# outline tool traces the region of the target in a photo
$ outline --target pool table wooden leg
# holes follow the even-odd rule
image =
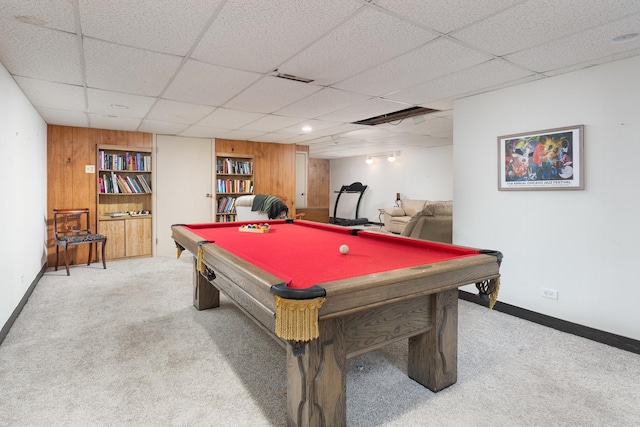
[[[457,346],[458,324],[458,292],[455,288],[432,295],[433,313],[433,328],[426,332],[409,339],[408,370],[409,377],[435,392],[439,391],[457,382]]]
[[[339,318],[319,321],[320,337],[306,344],[302,355],[295,355],[293,345],[287,345],[287,377],[288,381],[287,404],[287,421],[289,426],[303,427],[346,426],[346,351],[344,339],[344,320]]]
[[[220,291],[204,277],[197,269],[197,261],[196,257],[193,257],[193,305],[198,310],[202,310],[217,307],[220,305]]]

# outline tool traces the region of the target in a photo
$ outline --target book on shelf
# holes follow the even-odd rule
[[[103,150],[99,150],[98,157],[98,170],[105,170],[128,171],[151,171],[151,156],[140,152],[135,153],[131,153],[127,151],[123,153],[110,153]]]
[[[129,176],[127,176],[126,179],[128,181],[129,185],[132,190],[132,192],[138,193],[142,193],[145,191],[141,191],[139,186],[137,182],[136,181],[135,177]]]
[[[217,158],[216,163],[216,173],[221,174],[242,174],[249,175],[253,174],[253,161],[247,160],[242,160],[226,158]]]
[[[216,213],[221,213],[219,214],[225,213],[229,214],[230,213],[235,214],[235,206],[236,198],[231,196],[222,196],[217,199],[217,206]]]
[[[247,180],[235,179],[217,179],[216,182],[217,193],[252,193],[253,187],[252,180],[246,179]]]
[[[236,221],[236,215],[234,214],[230,214],[232,215],[217,215],[216,218],[216,222],[231,222]]]
[[[145,175],[139,174],[137,176],[138,180],[144,189],[145,191],[143,192],[148,193],[152,193],[150,184],[147,180],[147,178]]]
[[[132,193],[132,192],[127,183],[122,177],[121,175],[116,175],[117,181],[121,191],[119,192],[124,193]]]

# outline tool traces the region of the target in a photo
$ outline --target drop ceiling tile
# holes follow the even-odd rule
[[[244,130],[260,131],[265,133],[277,131],[281,129],[291,127],[304,121],[302,119],[276,115],[267,115],[241,128]]]
[[[253,131],[233,130],[219,137],[223,139],[242,140],[259,140],[260,136],[266,133]]]
[[[89,123],[87,114],[82,112],[56,109],[43,107],[35,107],[39,114],[46,123],[64,126],[84,127],[88,127]]]
[[[21,23],[14,20],[0,19],[0,61],[11,74],[56,82],[79,85],[83,85],[77,39],[75,35],[59,31]]]
[[[227,108],[263,113],[272,113],[321,89],[320,86],[293,81],[270,76],[266,76],[224,105]]]
[[[58,83],[16,76],[15,79],[18,84],[33,106],[50,108],[64,110],[73,110],[86,111],[86,106],[85,99],[84,88],[80,86]]]
[[[280,131],[292,134],[303,134],[312,133],[317,135],[324,130],[327,129],[335,128],[338,123],[334,122],[319,120],[310,120],[306,120],[298,125],[280,129],[282,130]],[[310,132],[302,130],[303,125],[306,126],[310,126],[313,130]]]
[[[336,126],[328,127],[324,127],[320,129],[314,130],[313,134],[316,135],[326,136],[335,135],[341,135],[342,133],[354,131],[355,130],[367,128],[369,126],[361,125],[357,125],[350,123],[346,123],[344,124],[340,124]]]
[[[380,96],[406,88],[490,60],[491,56],[473,50],[445,38],[439,38],[421,47],[383,64],[363,72],[353,77],[335,85],[335,87],[358,93],[374,96]]]
[[[220,106],[258,80],[263,75],[255,73],[243,71],[207,64],[199,61],[189,60],[184,65],[163,95],[164,98],[204,105]]]
[[[210,63],[263,73],[271,71],[287,59],[325,33],[363,5],[357,1],[331,0],[298,1],[282,0],[244,0],[226,3],[214,23],[193,52],[192,57]]]
[[[367,140],[380,137],[380,135],[388,135],[389,131],[386,129],[380,128],[377,126],[363,126],[362,128],[348,132],[343,133],[339,136],[343,137],[353,139]]]
[[[67,0],[32,1],[18,0],[3,0],[0,9],[0,18],[15,19],[22,22],[38,26],[69,32],[75,32],[75,24],[73,8],[71,2]]]
[[[632,14],[640,12],[640,2],[636,0],[617,0],[613,1],[591,0],[565,0],[561,1],[545,0],[530,0],[452,34],[457,39],[499,56],[503,56],[528,48],[553,41],[602,23],[619,19]]]
[[[473,91],[487,89],[497,85],[523,78],[533,73],[500,60],[492,60],[481,64],[425,83],[390,95],[387,98],[402,102],[421,104],[447,98],[457,98],[465,95]]]
[[[193,124],[199,121],[213,111],[214,107],[180,102],[161,99],[153,106],[146,118],[152,120],[161,121],[165,121],[173,123]]]
[[[612,43],[611,41],[614,37],[638,31],[640,27],[640,14],[596,28],[581,32],[574,35],[507,56],[507,60],[520,64],[539,72],[547,72],[555,69],[568,67],[573,65],[595,60],[599,58],[621,53],[640,47],[640,38],[626,43]]]
[[[265,116],[264,114],[233,110],[223,108],[219,108],[210,114],[197,123],[198,126],[203,126],[213,128],[217,128],[230,130],[242,127]]]
[[[171,123],[167,122],[163,122],[146,119],[142,121],[142,122],[138,128],[138,131],[152,133],[170,135],[176,135],[182,132],[190,126],[186,124]]]
[[[405,109],[411,107],[411,105],[384,99],[373,98],[323,116],[318,119],[337,122],[345,122],[349,123],[388,113]]]
[[[89,114],[92,128],[107,129],[113,130],[136,131],[141,122],[141,118],[119,117],[114,117],[104,114]]]
[[[553,76],[579,70],[583,68],[586,68],[591,66],[603,64],[620,60],[640,55],[640,47],[619,53],[607,56],[603,56],[596,59],[568,67],[556,69],[548,72],[543,73],[546,76]]]
[[[166,53],[184,56],[192,47],[218,7],[220,0],[165,1],[160,5],[157,0],[111,1],[79,0],[80,17],[83,35],[119,44]]]
[[[486,18],[498,12],[522,2],[522,0],[476,0],[472,1],[460,0],[451,0],[447,1],[437,0],[373,0],[374,4],[396,13],[405,19],[415,22],[443,33],[447,33],[472,23]]]
[[[194,125],[187,128],[187,129],[179,133],[180,136],[192,137],[211,138],[215,138],[220,136],[229,132],[229,129],[212,128],[203,126]]]
[[[141,118],[145,117],[149,110],[156,100],[156,98],[143,96],[126,94],[117,92],[107,91],[88,88],[87,92],[89,112],[94,113],[136,118]],[[126,109],[115,107],[112,105],[121,106],[126,106]]]
[[[287,116],[297,117],[309,119],[318,117],[367,100],[370,97],[359,94],[326,87],[304,98],[277,111],[277,114],[281,114]]]
[[[439,117],[431,118],[430,114],[417,117],[424,117],[425,120],[420,123],[416,124],[413,118],[404,119],[399,123],[394,122],[394,124],[389,123],[376,126],[378,128],[396,132],[400,132],[412,134],[429,135],[446,132],[452,132],[453,128],[453,122],[452,117]]]
[[[309,133],[301,133],[294,136],[291,136],[282,142],[291,143],[297,143],[308,144],[310,141],[319,140],[317,139],[331,141],[333,145],[333,139],[329,138],[332,136],[336,137],[341,136],[345,133],[351,131],[365,127],[360,125],[346,124],[341,124],[336,126],[323,127],[322,129],[316,129]]]
[[[292,135],[284,133],[271,133],[263,134],[258,137],[250,140],[257,142],[269,142],[273,143],[290,144],[286,140]]]
[[[434,34],[375,9],[367,8],[279,67],[281,72],[307,78],[314,79],[314,83],[321,85],[331,85],[406,52],[435,38]]]
[[[157,96],[163,91],[178,68],[181,62],[180,57],[168,55],[112,44],[92,39],[84,39],[84,53],[85,57],[87,85],[93,88],[117,91],[136,95]]]

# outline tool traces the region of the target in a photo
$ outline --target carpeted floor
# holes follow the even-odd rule
[[[191,304],[191,257],[183,255],[181,260],[160,257],[108,262],[106,271],[98,264],[74,266],[68,278],[63,270],[46,272],[0,348],[0,426],[285,426],[285,351],[224,298],[220,308],[198,312]],[[640,356],[525,321],[460,300],[458,383],[435,394],[406,377],[407,343],[395,344],[348,361],[347,412],[348,426],[640,426]]]

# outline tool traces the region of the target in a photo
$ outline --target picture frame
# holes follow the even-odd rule
[[[584,124],[501,136],[498,137],[498,189],[502,191],[507,190],[584,190],[583,164]]]

